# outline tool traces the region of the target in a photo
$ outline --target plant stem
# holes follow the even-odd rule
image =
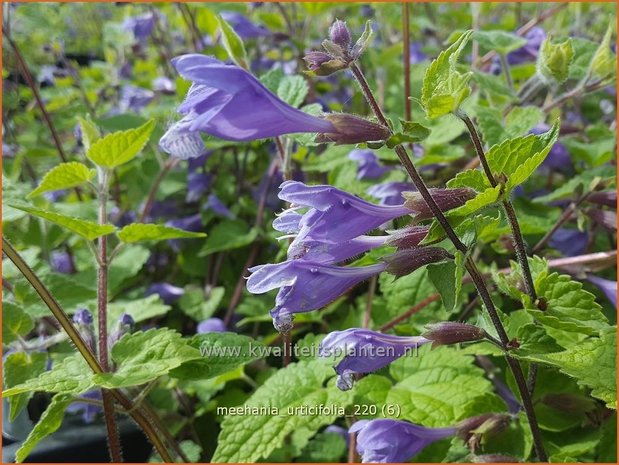
[[[526,247],[516,214],[511,201],[506,199],[502,201],[503,208],[505,212],[512,231],[512,237],[517,259],[522,270],[524,281],[526,291],[533,303],[537,300],[537,297],[528,261]],[[498,184],[489,166],[481,141],[479,134],[472,120],[463,111],[457,111],[456,114],[465,124],[475,147],[480,163],[489,182],[492,187],[496,187]]]
[[[2,251],[18,269],[45,303],[93,372],[99,374],[104,372],[95,355],[89,348],[75,327],[70,319],[44,284],[5,237],[2,237]],[[172,458],[163,444],[152,426],[139,410],[135,409],[131,401],[119,390],[112,390],[111,393],[121,406],[125,409],[144,432],[157,451],[165,462],[173,462]]]
[[[518,385],[523,404],[531,429],[536,453],[540,461],[548,461],[543,444],[539,428],[533,407],[532,400],[519,362],[511,357],[508,352],[509,339],[483,279],[477,267],[471,258],[467,256],[468,249],[460,240],[429,192],[427,187],[402,145],[397,145],[394,149],[399,158],[419,192],[453,244],[466,257],[465,266],[486,308],[496,330],[505,353],[506,358]],[[360,68],[353,62],[350,67],[361,88],[363,93],[379,122],[385,126],[390,127],[386,118],[379,107],[369,86]]]
[[[505,54],[503,53],[499,53],[499,57],[501,65],[502,70],[506,80],[506,82],[510,90],[514,91],[514,86],[509,65]]]

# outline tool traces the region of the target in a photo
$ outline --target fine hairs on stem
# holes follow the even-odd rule
[[[465,266],[486,308],[499,337],[502,346],[505,352],[505,356],[516,381],[526,415],[528,419],[532,433],[534,445],[537,456],[540,461],[549,461],[544,448],[532,401],[520,363],[508,354],[509,339],[481,274],[471,258],[467,257],[465,261]],[[419,173],[402,145],[398,145],[393,148],[404,167],[411,178],[415,186],[454,246],[466,256],[468,249],[461,241],[432,197]],[[376,100],[361,70],[356,62],[351,62],[350,68],[372,110],[379,122],[385,126],[390,127],[388,122]]]

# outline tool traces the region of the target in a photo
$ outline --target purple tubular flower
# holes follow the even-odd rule
[[[333,142],[337,145],[348,144],[354,144],[372,141],[381,141],[387,139],[390,134],[390,130],[386,127],[382,125],[357,116],[341,113],[330,113],[323,118],[333,124],[333,129],[317,134],[314,142],[321,143],[329,143]]]
[[[252,75],[238,66],[226,64],[212,57],[195,54],[189,54],[174,58],[173,63],[180,75],[193,82],[185,100],[177,110],[186,116],[174,126],[181,133],[201,131],[223,139],[234,141],[246,141],[273,137],[291,133],[335,132],[334,124],[324,119],[315,117],[296,109],[279,99]]]
[[[524,37],[528,42],[522,47],[508,54],[507,58],[509,65],[515,65],[533,61],[537,58],[540,46],[546,37],[545,31],[540,27],[534,27],[525,34]]]
[[[211,210],[218,215],[225,217],[229,219],[233,219],[237,217],[221,202],[221,200],[214,194],[210,194],[206,204],[206,208]]]
[[[303,260],[288,260],[278,264],[267,264],[254,267],[250,269],[251,274],[247,282],[247,288],[250,293],[261,294],[280,287],[276,300],[276,306],[271,311],[275,328],[284,333],[290,330],[292,326],[292,315],[319,309],[329,304],[355,285],[383,271],[387,265],[381,263],[363,267],[341,267]]]
[[[179,122],[169,127],[166,132],[159,141],[159,148],[166,153],[174,157],[184,160],[190,160],[197,159],[204,155],[205,149],[204,143],[199,133],[186,131],[188,124],[182,124]]]
[[[485,338],[486,334],[485,330],[479,327],[465,323],[445,321],[433,324],[426,325],[426,330],[423,334],[423,336],[433,341],[433,344],[451,344],[474,341],[477,341]]]
[[[368,149],[353,149],[348,155],[349,159],[357,162],[358,166],[357,173],[357,179],[374,179],[379,178],[389,171],[390,171],[390,167],[385,167],[380,164],[374,152]]]
[[[94,353],[96,353],[96,343],[94,330],[93,319],[91,312],[84,308],[82,308],[77,310],[73,316],[73,322],[75,323],[80,334],[86,344],[91,350]]]
[[[594,275],[589,274],[586,279],[599,288],[606,296],[613,305],[617,308],[617,281],[613,281],[598,277]]]
[[[380,205],[402,205],[404,201],[403,192],[415,191],[416,189],[414,185],[406,182],[386,182],[384,183],[374,185],[367,190],[367,194],[373,197],[380,199]]]
[[[179,229],[185,230],[186,231],[197,232],[201,231],[203,227],[200,212],[195,214],[187,217],[166,221],[166,225]]]
[[[53,270],[59,273],[68,274],[74,273],[75,271],[70,255],[64,251],[52,251],[50,258],[50,264]]]
[[[292,181],[287,181],[281,184],[279,198],[296,206],[311,207],[303,216],[299,223],[300,227],[299,234],[293,243],[295,247],[300,243],[313,241],[335,243],[345,242],[366,233],[388,221],[410,213],[405,206],[381,206],[370,203],[348,193],[328,185],[322,185],[308,186],[300,182]]]
[[[422,52],[422,48],[423,44],[420,42],[411,42],[410,47],[410,64],[417,64],[422,62],[428,59],[427,55]]]
[[[223,332],[227,331],[225,323],[221,319],[217,318],[210,318],[200,322],[197,327],[197,334],[203,334],[213,332]]]
[[[585,214],[593,221],[601,226],[605,229],[609,231],[617,231],[617,216],[616,211],[604,210],[597,208],[589,208],[585,210]]]
[[[146,296],[154,294],[158,294],[159,296],[165,304],[169,305],[173,303],[179,299],[184,293],[184,289],[170,284],[163,282],[161,283],[154,283],[149,286],[145,294]]]
[[[251,39],[271,35],[270,31],[265,26],[259,26],[253,23],[247,18],[241,14],[230,11],[222,11],[220,14],[226,22],[228,22],[233,29],[239,36],[242,39]]]
[[[189,203],[198,201],[207,190],[210,186],[211,182],[211,175],[196,172],[188,173],[187,180],[187,187],[186,202],[190,202]]]
[[[595,192],[591,194],[587,197],[587,201],[601,205],[607,206],[613,208],[617,207],[617,191],[605,191],[603,192]]]
[[[399,463],[406,462],[427,446],[436,441],[453,436],[456,432],[456,428],[452,427],[442,428],[428,428],[403,421],[388,419],[377,419],[356,421],[348,431],[352,433],[357,432],[357,452],[361,455],[363,463]]]
[[[388,231],[389,236],[386,241],[386,245],[394,246],[400,249],[404,249],[417,247],[426,236],[429,231],[429,226],[418,226],[414,225],[413,226],[409,226],[400,229]]]
[[[363,235],[348,241],[336,244],[334,243],[316,241],[294,242],[289,246],[287,255],[288,259],[301,259],[326,264],[333,264],[338,263],[361,254],[367,251],[384,245],[388,236],[371,236]]]
[[[82,420],[87,424],[94,422],[96,415],[102,411],[102,407],[97,405],[76,400],[76,401],[70,404],[66,411],[70,413],[82,413]],[[90,400],[96,400],[101,401],[102,399],[100,389],[95,389],[88,391],[77,398],[78,399],[82,398]]]
[[[559,251],[565,256],[574,256],[583,254],[587,246],[588,240],[588,234],[574,229],[560,228],[553,235],[548,244]]]
[[[381,258],[387,265],[386,271],[398,278],[409,274],[423,266],[433,263],[441,262],[445,260],[454,257],[444,249],[439,247],[423,247],[419,248],[410,248],[400,250],[393,254]]]
[[[340,46],[346,50],[350,47],[351,41],[351,37],[350,32],[347,27],[345,22],[338,19],[331,26],[329,30],[329,37],[332,42]]]
[[[359,328],[353,328],[342,331],[331,332],[325,337],[320,345],[319,353],[321,357],[330,357],[339,358],[342,354],[344,357],[334,368],[338,375],[337,387],[344,391],[352,388],[355,373],[370,373],[378,370],[386,366],[420,346],[431,341],[421,336],[411,337],[396,336]]]

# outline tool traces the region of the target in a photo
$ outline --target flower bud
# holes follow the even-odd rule
[[[429,226],[409,226],[401,229],[391,231],[387,231],[389,235],[388,239],[386,241],[386,245],[394,246],[400,249],[404,249],[417,247],[421,241],[425,238],[429,230]]]
[[[617,216],[616,212],[607,210],[603,210],[595,208],[588,208],[585,212],[587,216],[605,229],[611,231],[617,231]]]
[[[339,58],[335,58],[325,52],[315,51],[310,51],[303,58],[307,64],[308,68],[314,75],[321,76],[326,76],[348,67],[347,63]]]
[[[596,192],[592,193],[587,197],[587,201],[601,205],[607,206],[613,208],[617,207],[617,191],[605,191],[603,192]]]
[[[91,312],[84,308],[82,308],[77,310],[73,316],[73,320],[77,327],[77,329],[85,343],[89,347],[92,352],[96,354],[96,346],[93,322],[93,318]]]
[[[324,117],[333,124],[336,130],[334,133],[321,133],[316,136],[315,141],[319,143],[324,143],[333,142],[337,145],[348,144],[355,144],[363,142],[376,141],[381,141],[387,139],[390,134],[390,130],[386,127],[363,118],[347,114],[339,113],[341,114],[330,114]]]
[[[127,313],[123,313],[120,317],[114,330],[110,335],[108,339],[108,347],[112,348],[116,342],[118,342],[124,335],[132,332],[134,328],[135,323],[133,317]]]
[[[469,418],[461,422],[457,426],[457,436],[468,442],[470,446],[474,449],[481,443],[483,443],[487,437],[498,434],[504,430],[509,424],[512,417],[508,414],[495,414],[491,413]]]
[[[454,258],[451,254],[444,249],[439,247],[424,247],[420,248],[404,249],[388,256],[382,257],[382,260],[387,263],[387,267],[385,271],[392,274],[398,278],[409,274],[421,267],[428,264],[442,261],[449,258]]]
[[[332,25],[329,30],[329,37],[331,41],[345,49],[349,49],[351,41],[351,36],[345,22],[338,19]]]
[[[426,325],[426,332],[422,334],[426,338],[432,340],[436,344],[444,345],[465,342],[482,340],[486,335],[485,330],[476,326],[464,323],[454,322],[438,322],[440,323]]]
[[[561,43],[552,43],[550,35],[542,44],[538,58],[537,65],[538,74],[550,82],[555,81],[559,84],[567,80],[569,68],[574,56],[574,51],[570,40],[569,39]]]
[[[462,206],[469,200],[475,197],[475,191],[468,188],[435,188],[428,191],[442,212],[447,211]],[[419,221],[429,219],[434,216],[430,208],[419,192],[404,192],[403,195],[406,200],[404,205],[415,213],[415,220]]]
[[[596,408],[596,401],[590,398],[578,394],[564,393],[557,393],[555,394],[545,394],[542,400],[542,403],[557,410],[570,414],[581,414],[589,412]]]

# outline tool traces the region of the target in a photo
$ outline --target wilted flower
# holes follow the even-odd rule
[[[226,64],[212,57],[195,54],[189,54],[174,58],[173,63],[180,75],[194,83],[178,111],[186,116],[173,127],[175,132],[184,133],[201,131],[226,140],[243,141],[273,137],[291,133],[308,132],[327,132],[335,130],[333,124],[322,118],[315,117],[294,108],[277,97],[252,75],[238,66]]]
[[[587,275],[587,280],[597,286],[606,296],[613,305],[617,308],[617,281],[608,280],[591,274]]]
[[[406,462],[427,446],[439,440],[453,436],[456,432],[455,427],[439,428],[428,428],[403,421],[388,419],[377,419],[356,421],[348,431],[352,433],[357,432],[357,452],[361,455],[363,463],[397,463]]]
[[[217,318],[210,318],[200,322],[197,327],[197,334],[203,334],[213,332],[223,332],[227,331],[225,323],[221,319]]]
[[[380,199],[380,205],[402,205],[404,201],[403,192],[411,192],[417,190],[413,184],[405,182],[384,182],[386,183],[376,184],[372,186],[367,190],[367,194],[373,197]]]
[[[378,370],[388,365],[397,359],[415,350],[420,346],[430,341],[422,336],[410,337],[396,336],[359,328],[353,328],[342,331],[337,331],[329,333],[320,344],[320,356],[337,358],[344,354],[344,358],[334,367],[338,375],[337,387],[342,390],[348,390],[352,388],[355,374],[370,373]]]
[[[146,296],[154,294],[158,294],[164,303],[169,305],[173,303],[179,299],[184,293],[184,289],[173,285],[168,283],[163,282],[161,283],[154,283],[149,286],[145,294]]]
[[[357,179],[374,179],[379,178],[389,171],[391,168],[383,166],[379,162],[378,158],[372,150],[366,149],[353,149],[348,155],[349,159],[357,162],[358,167],[357,172]]]
[[[275,327],[281,332],[288,332],[292,326],[292,315],[322,308],[336,299],[355,285],[383,271],[387,265],[381,263],[363,267],[341,267],[303,260],[288,260],[278,264],[268,264],[256,266],[250,269],[251,274],[247,282],[248,291],[255,294],[261,294],[280,287],[276,299],[275,306],[271,311]]]

